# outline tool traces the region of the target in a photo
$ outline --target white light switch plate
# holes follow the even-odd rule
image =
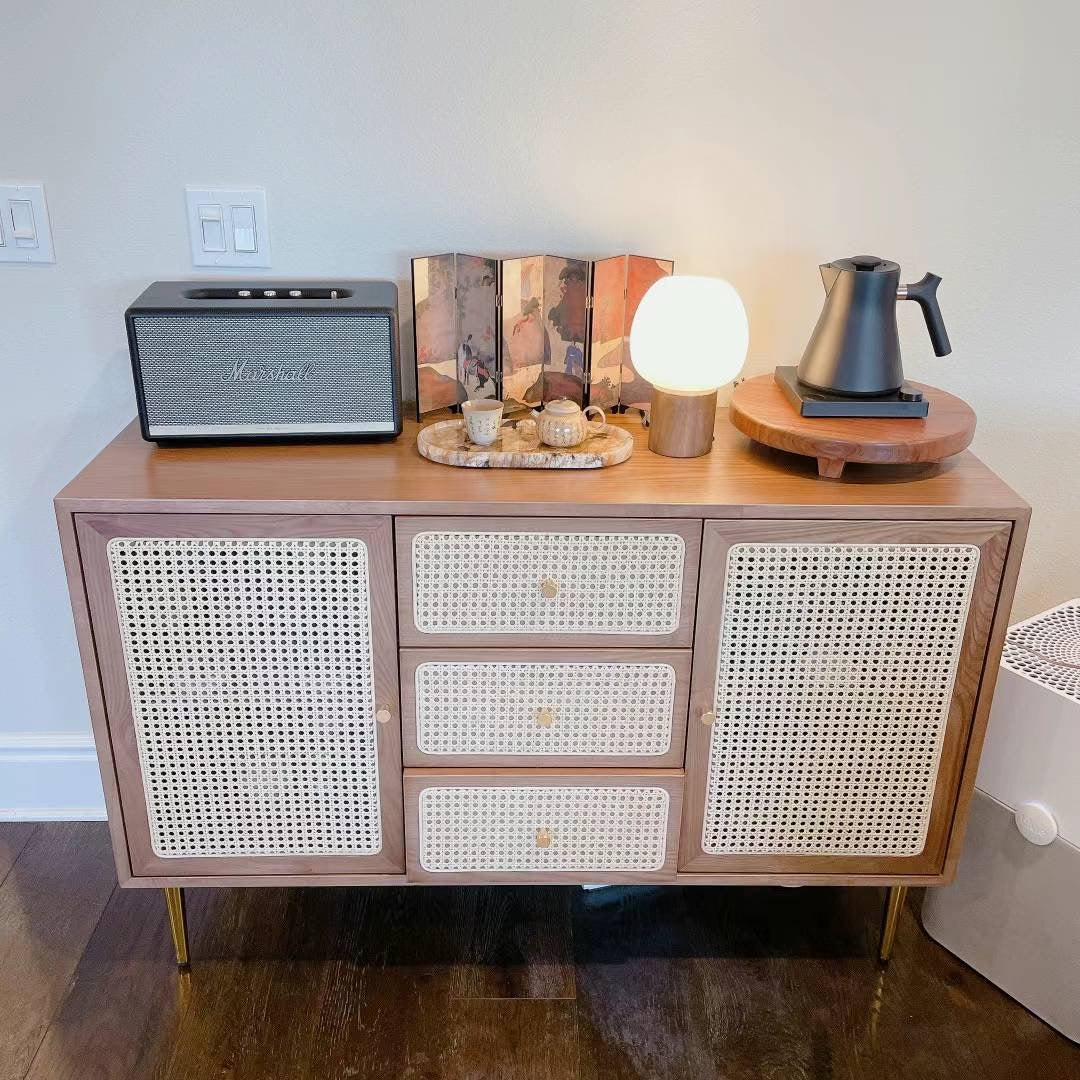
[[[55,263],[50,223],[43,184],[0,184],[0,262],[25,263]]]
[[[193,266],[200,267],[268,268],[272,265],[270,239],[265,191],[261,189],[229,189],[188,186],[185,190],[189,234]]]

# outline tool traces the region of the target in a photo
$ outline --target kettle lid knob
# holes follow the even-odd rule
[[[891,265],[886,261],[877,256],[865,255],[858,255],[851,257],[845,261],[851,264],[851,267],[858,271],[875,271],[881,269],[887,268],[891,269]]]

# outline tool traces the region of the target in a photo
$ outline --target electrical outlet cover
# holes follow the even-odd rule
[[[50,221],[43,183],[29,183],[25,184],[0,184],[0,262],[21,263],[55,263]]]
[[[272,266],[270,237],[265,190],[259,188],[241,189],[188,186],[185,190],[189,235],[193,266],[223,268],[268,268]]]

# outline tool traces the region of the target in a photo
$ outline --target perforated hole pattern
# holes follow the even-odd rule
[[[677,534],[507,532],[444,532],[422,532],[413,538],[414,607],[416,628],[425,633],[545,633],[658,634],[674,633],[679,624],[685,543]],[[559,589],[553,598],[542,596],[540,583],[551,578]]]
[[[235,538],[113,538],[107,545],[149,817],[152,849],[159,857],[310,855],[369,855],[381,849],[367,550],[361,539]]]
[[[728,557],[702,845],[705,853],[911,856],[923,851],[941,750],[979,555],[979,548],[969,545],[747,544],[732,545]]]
[[[1003,665],[1076,701],[1080,701],[1080,599],[1075,599],[1009,628],[1003,653]]]
[[[676,677],[671,665],[650,663],[584,663],[424,662],[417,667],[415,675],[418,747],[427,754],[582,755],[650,756],[665,753],[670,748]],[[537,723],[537,711],[550,709],[550,727]]]
[[[420,863],[427,872],[607,872],[656,871],[664,866],[669,798],[664,788],[629,786],[579,787],[553,786],[549,787],[431,787],[420,791],[419,803]],[[546,848],[537,844],[539,830],[546,830],[551,842]]]

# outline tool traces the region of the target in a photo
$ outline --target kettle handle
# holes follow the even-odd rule
[[[951,353],[951,345],[937,297],[937,289],[942,280],[939,276],[927,272],[918,282],[900,286],[897,299],[915,300],[921,307],[935,354],[940,357]]]

